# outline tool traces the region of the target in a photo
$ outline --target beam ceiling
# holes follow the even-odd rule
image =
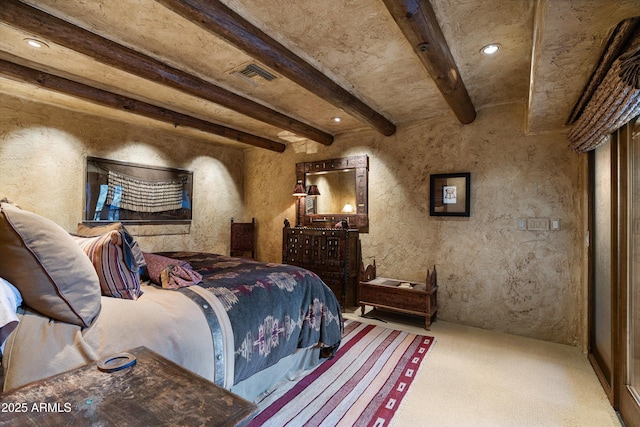
[[[321,72],[258,28],[244,19],[238,14],[217,0],[156,0],[168,8],[216,35],[225,39],[236,47],[273,69],[287,78],[374,128],[385,136],[389,136],[395,134],[396,126],[382,115],[374,110]]]
[[[316,128],[257,103],[169,65],[124,46],[118,44],[16,0],[4,0],[0,12],[0,20],[12,26],[39,36],[92,58],[98,61],[149,80],[157,82],[218,104],[245,115],[323,144],[330,145],[333,141],[333,136]]]
[[[277,152],[282,152],[287,148],[284,144],[190,116],[137,100],[83,84],[5,60],[0,58],[0,75],[18,81],[27,83],[102,105],[168,123],[176,126],[186,126],[216,135],[242,143]]]
[[[448,104],[460,122],[466,124],[473,122],[476,116],[476,112],[439,24],[434,11],[428,0],[383,0],[387,8],[419,58],[429,73]]]

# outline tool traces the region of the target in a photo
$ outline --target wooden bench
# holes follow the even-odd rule
[[[426,283],[419,283],[381,277],[376,277],[375,264],[367,268],[361,267],[361,279],[359,283],[359,301],[362,316],[364,316],[366,304],[380,309],[425,317],[425,329],[430,330],[431,323],[437,320],[437,274],[435,266],[432,272],[427,271]]]

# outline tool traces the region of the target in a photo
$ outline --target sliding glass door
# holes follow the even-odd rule
[[[615,143],[610,141],[600,146],[590,154],[591,179],[590,216],[590,322],[589,349],[589,358],[610,400],[613,405],[614,363],[614,345],[613,322],[614,316],[613,303],[614,299],[612,249],[614,244],[612,223],[613,215],[613,196],[615,187],[612,170],[614,164],[612,148]]]
[[[640,426],[640,120],[636,119],[621,129],[617,135],[621,148],[621,165],[626,165],[621,170],[621,177],[629,177],[620,181],[626,184],[626,200],[620,204],[622,219],[626,216],[623,229],[621,229],[620,286],[621,290],[620,305],[621,309],[619,330],[620,350],[620,378],[617,390],[621,415],[627,426]]]

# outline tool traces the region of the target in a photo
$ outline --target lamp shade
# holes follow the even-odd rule
[[[320,194],[319,190],[317,186],[318,185],[310,185],[307,195],[312,196],[319,196]]]
[[[342,210],[343,213],[354,213],[355,211],[355,210],[352,204],[348,203],[346,203]]]
[[[301,180],[298,180],[293,193],[293,197],[294,196],[300,197],[308,195],[303,184]]]

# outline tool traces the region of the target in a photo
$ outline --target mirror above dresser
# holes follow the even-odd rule
[[[346,219],[351,229],[357,229],[361,232],[368,232],[369,221],[368,216],[368,155],[360,155],[310,162],[296,163],[296,178],[303,183],[308,195],[304,199],[304,203],[299,204],[299,213],[303,226],[312,227],[334,227],[336,223]],[[319,195],[310,195],[315,193]]]

